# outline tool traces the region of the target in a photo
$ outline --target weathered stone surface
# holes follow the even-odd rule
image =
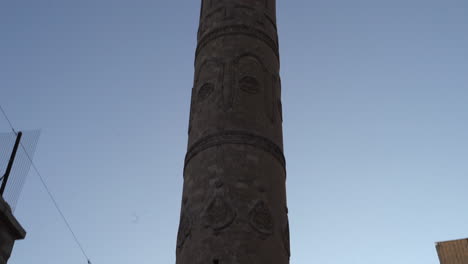
[[[0,195],[0,264],[6,264],[11,254],[15,240],[24,239],[26,234],[25,230],[21,226],[13,215],[10,207],[4,200]]]
[[[281,88],[276,20],[275,0],[204,0],[202,3],[195,62],[195,73],[190,112],[188,148],[184,168],[184,184],[181,215],[176,254],[176,264],[255,264],[260,263],[289,264],[289,228],[287,212],[285,182],[286,178],[285,161],[283,153]]]

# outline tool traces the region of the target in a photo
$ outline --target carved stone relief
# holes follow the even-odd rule
[[[276,31],[277,31],[277,27],[276,23],[272,17],[267,13],[264,14],[264,15],[266,19],[271,25],[275,30]]]
[[[195,58],[195,76],[193,85],[189,126],[189,144],[184,165],[184,194],[177,238],[177,264],[196,263],[261,263],[271,261],[285,263],[289,254],[289,227],[283,213],[277,212],[277,204],[283,204],[282,182],[276,179],[285,176],[285,159],[283,154],[281,126],[277,125],[281,117],[281,107],[278,72],[279,64],[278,43],[274,0],[202,0],[202,6]],[[260,252],[257,246],[240,241],[247,236],[253,239],[253,244],[265,239]],[[232,243],[232,232],[243,232],[233,236],[242,243]],[[266,173],[272,178],[271,183],[266,177]],[[272,200],[268,199],[271,195],[278,195]],[[257,199],[252,201],[254,194]],[[277,194],[271,193],[280,190]]]
[[[268,114],[268,113],[258,111],[263,109],[267,110],[263,107],[267,104],[269,98],[268,93],[266,90],[266,79],[267,71],[260,59],[252,54],[246,54],[239,57],[235,60],[236,90],[234,111],[241,111],[255,114],[259,118],[262,114],[265,118]],[[261,95],[261,97],[257,97],[257,95]]]
[[[206,99],[212,94],[214,90],[219,90],[222,84],[223,73],[223,69],[224,65],[220,61],[215,59],[211,59],[204,62],[202,64],[199,68],[195,78],[196,100],[198,103]]]
[[[184,170],[192,159],[201,152],[207,149],[219,146],[225,144],[238,144],[249,145],[253,147],[257,148],[269,153],[280,163],[284,170],[285,170],[286,163],[282,149],[268,138],[257,135],[251,133],[247,133],[242,131],[224,131],[219,133],[213,134],[202,138],[190,146],[185,158]]]
[[[263,10],[260,8],[255,8],[250,5],[235,5],[233,13],[235,18],[237,18],[244,17],[243,22],[244,23],[250,24],[251,26],[255,26],[257,25],[261,27],[264,27],[266,18],[265,18],[263,14]]]
[[[256,55],[252,53],[245,53],[233,59],[210,58],[202,62],[198,69],[196,74],[194,90],[192,93],[192,99],[191,114],[189,128],[191,128],[192,121],[195,114],[199,112],[203,109],[202,104],[206,101],[218,102],[216,107],[221,107],[225,112],[230,110],[257,113],[257,117],[263,114],[265,118],[269,118],[273,122],[277,112],[276,107],[278,78],[274,76],[272,81],[267,76],[271,76],[261,59]],[[264,108],[264,114],[257,111]],[[260,95],[263,97],[256,97]]]
[[[192,127],[193,120],[196,114],[200,112],[203,108],[199,105],[208,100],[215,92],[219,90],[222,85],[223,70],[223,66],[221,62],[217,60],[213,59],[204,61],[198,69],[195,75],[194,87],[192,89],[192,95],[190,108],[190,112],[188,133],[190,134]]]
[[[211,0],[208,7],[204,4],[205,8],[201,15],[200,23],[198,31],[199,45],[200,48],[210,41],[224,35],[219,32],[229,32],[229,35],[235,34],[246,35],[265,41],[268,45],[272,47],[276,54],[278,45],[276,21],[268,14],[268,1],[263,0],[257,1],[256,5],[252,5],[252,0],[246,1],[238,1],[237,4],[230,2],[220,3],[223,1],[218,1],[218,4],[212,4]],[[226,25],[227,22],[232,25]],[[199,50],[197,47],[197,55]]]
[[[203,34],[214,22],[228,21],[234,19],[245,18],[241,20],[243,23],[247,23],[253,25],[257,24],[262,27],[266,26],[266,21],[270,25],[268,26],[275,30],[272,33],[276,32],[277,28],[275,23],[268,13],[264,12],[264,9],[260,8],[255,8],[250,5],[228,5],[215,8],[206,13],[206,15],[202,17],[201,23],[199,27],[199,34]]]
[[[252,24],[258,23],[260,25],[265,26],[267,20],[272,28],[276,30],[277,29],[276,24],[272,17],[266,12],[267,8],[260,6],[253,7],[250,2],[247,4],[239,4],[235,5],[231,4],[227,4],[210,8],[207,12],[203,12],[201,16],[201,23],[199,33],[203,34],[205,32],[206,28],[214,22],[227,21],[233,19],[240,21],[245,22]]]
[[[215,59],[211,59],[203,62],[196,73],[194,87],[192,93],[191,110],[189,124],[189,134],[191,129],[193,119],[195,114],[199,112],[203,109],[200,105],[206,101],[208,101],[216,92],[221,90],[222,84],[223,73],[224,65],[220,61]]]
[[[204,83],[199,89],[197,97],[198,101],[202,101],[209,97],[214,90],[214,84],[212,83]]]
[[[245,58],[240,58],[237,64],[238,75],[238,86],[243,92],[254,95],[260,93],[263,87],[262,78],[264,73],[260,64],[255,58],[251,57],[243,57]]]
[[[251,210],[249,214],[249,222],[252,227],[261,234],[264,235],[271,235],[273,232],[274,225],[272,216],[270,211],[268,207],[264,201],[258,201]]]
[[[217,28],[216,28],[205,34],[201,34],[198,43],[196,51],[195,58],[197,60],[200,53],[203,48],[209,43],[222,37],[231,36],[238,36],[242,35],[257,39],[258,40],[263,42],[270,47],[279,62],[279,55],[276,34],[274,34],[274,38],[265,32],[254,27],[246,25],[229,25]]]
[[[199,26],[198,35],[199,37],[204,34],[213,23],[215,21],[221,21],[225,20],[226,14],[226,8],[224,7],[219,7],[206,13],[206,14],[202,19]]]
[[[243,76],[239,81],[239,86],[241,90],[247,93],[252,94],[258,94],[260,91],[260,84],[255,77],[249,76]]]
[[[206,209],[204,215],[206,226],[211,228],[215,231],[220,231],[226,228],[231,225],[235,218],[236,214],[232,207],[220,194],[216,194],[211,200]]]

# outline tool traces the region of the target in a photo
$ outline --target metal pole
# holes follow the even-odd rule
[[[18,132],[14,147],[9,161],[8,166],[3,177],[2,176],[3,180],[0,190],[0,195],[4,196],[3,195],[4,191],[10,174],[13,164],[20,142],[22,136],[22,132]]]

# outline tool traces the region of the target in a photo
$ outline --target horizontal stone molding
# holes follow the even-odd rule
[[[203,151],[210,148],[228,144],[247,145],[257,148],[269,153],[280,163],[284,170],[286,170],[286,164],[284,155],[282,150],[279,146],[269,139],[265,137],[250,133],[242,131],[225,131],[207,136],[199,140],[191,146],[187,152],[185,159],[184,171],[190,160]]]
[[[268,35],[268,34],[261,30],[256,29],[250,26],[244,25],[228,25],[230,26],[221,27],[210,31],[202,36],[199,41],[196,49],[195,60],[197,60],[198,56],[201,51],[207,44],[216,39],[222,37],[234,35],[243,35],[258,39],[262,41],[270,47],[279,61],[279,53],[278,46],[277,42]]]

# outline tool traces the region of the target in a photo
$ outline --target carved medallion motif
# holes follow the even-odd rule
[[[244,76],[239,82],[240,89],[245,92],[251,94],[255,94],[259,93],[260,90],[259,83],[256,78],[249,76]]]
[[[232,208],[220,195],[216,195],[211,201],[208,206],[205,213],[205,219],[207,226],[211,227],[214,231],[219,231],[228,227],[234,220],[236,216],[235,212]]]
[[[201,101],[202,101],[209,97],[209,96],[214,90],[214,85],[211,83],[207,83],[200,87],[200,88],[198,92],[198,100]]]
[[[177,246],[178,248],[182,248],[188,236],[189,237],[190,236],[192,227],[192,222],[190,218],[186,212],[184,210],[181,215],[180,220],[179,228],[177,238]]]
[[[222,77],[222,71],[223,67],[222,63],[218,60],[214,59],[210,59],[203,62],[199,67],[198,71],[196,72],[195,85],[198,89],[196,96],[198,101],[202,101],[209,97],[217,87],[221,87]]]
[[[252,227],[260,233],[264,235],[269,235],[273,233],[274,224],[273,223],[273,219],[270,211],[268,207],[265,203],[264,201],[260,201],[255,204],[255,205],[250,212],[250,217],[249,222]]]

